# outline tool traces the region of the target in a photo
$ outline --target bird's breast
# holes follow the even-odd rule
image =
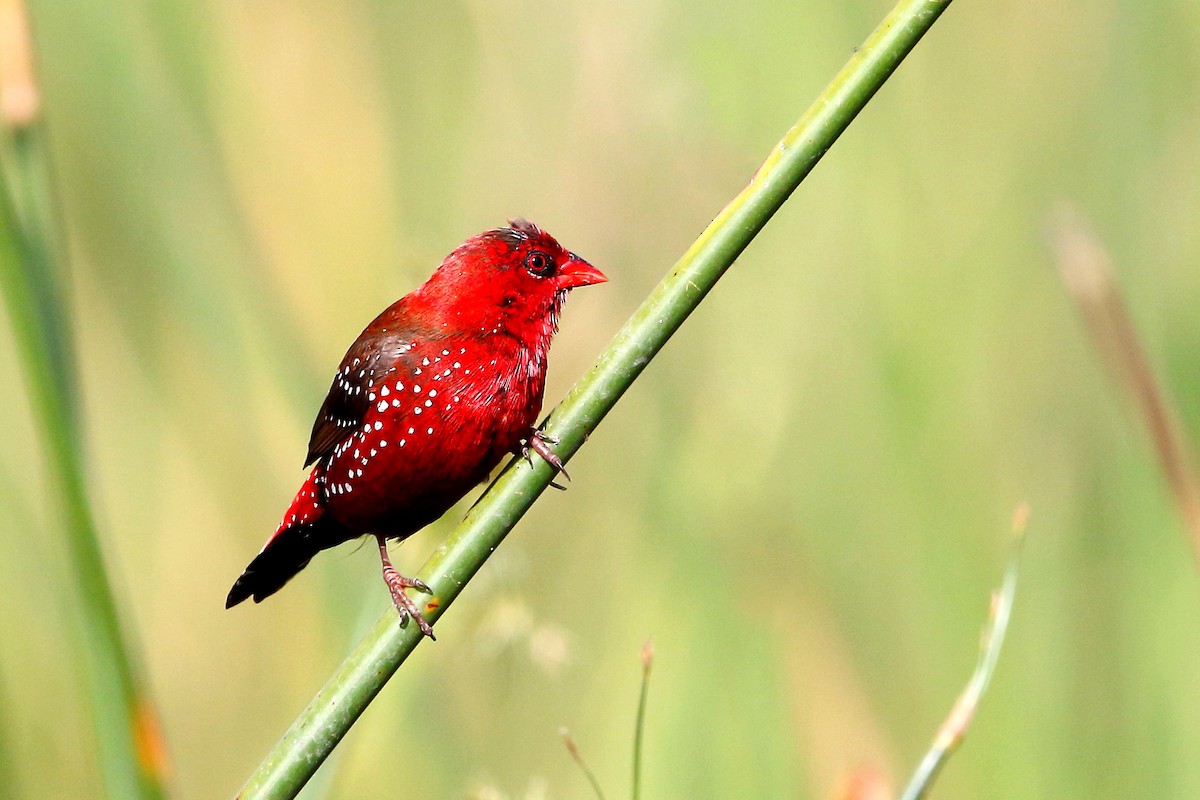
[[[413,350],[404,364],[393,364],[367,394],[369,404],[362,424],[334,450],[326,465],[325,491],[328,509],[340,523],[353,529],[404,537],[438,517],[488,474],[525,437],[540,411],[545,380],[544,359],[532,358],[516,349],[481,342],[441,340]]]

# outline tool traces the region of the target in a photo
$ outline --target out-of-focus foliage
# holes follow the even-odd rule
[[[1010,508],[1027,498],[1036,512],[1006,652],[969,738],[939,782],[940,793],[968,798],[1200,796],[1200,590],[1180,523],[1143,433],[1106,376],[1054,271],[1043,239],[1045,216],[1065,197],[1087,213],[1106,242],[1148,352],[1194,440],[1200,430],[1200,6],[1181,0],[1135,3],[1001,1],[956,4],[573,461],[571,491],[544,497],[319,774],[313,796],[584,797],[588,789],[556,735],[565,723],[612,794],[627,780],[641,643],[653,636],[657,657],[646,732],[643,797],[826,797],[864,762],[901,781],[919,757],[971,667],[985,597],[1001,568]],[[548,400],[553,402],[864,37],[887,5],[829,0],[798,4],[562,3],[33,3],[46,116],[74,263],[74,301],[91,464],[111,576],[147,657],[182,799],[230,795],[386,602],[370,548],[327,552],[268,604],[225,612],[223,595],[297,489],[308,427],[343,349],[379,309],[417,284],[462,238],[518,214],[536,220],[609,274],[611,283],[571,299],[553,355]],[[0,320],[0,509],[0,769],[23,797],[86,797],[99,787],[77,674],[65,644],[64,550],[42,496],[41,463],[6,318]],[[448,519],[402,547],[399,560],[415,565],[447,529]]]

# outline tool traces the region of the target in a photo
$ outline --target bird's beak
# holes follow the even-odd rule
[[[581,258],[572,253],[568,261],[560,269],[557,276],[558,289],[569,289],[581,286],[603,283],[607,281],[606,276]]]

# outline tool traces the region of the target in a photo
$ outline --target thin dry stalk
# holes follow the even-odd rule
[[[1051,226],[1051,242],[1063,283],[1078,307],[1094,343],[1121,388],[1128,396],[1144,422],[1173,496],[1178,504],[1188,531],[1194,556],[1200,563],[1200,477],[1191,454],[1195,452],[1178,425],[1170,397],[1156,378],[1114,275],[1109,254],[1085,218],[1075,210],[1064,210],[1055,217]]]

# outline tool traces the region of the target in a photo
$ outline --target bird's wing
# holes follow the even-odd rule
[[[368,336],[365,331],[346,354],[336,374],[323,404],[317,415],[311,434],[305,466],[333,454],[339,444],[351,438],[358,427],[362,424],[376,392],[398,371],[406,381],[415,367],[409,362],[413,344],[412,337],[400,333]]]

